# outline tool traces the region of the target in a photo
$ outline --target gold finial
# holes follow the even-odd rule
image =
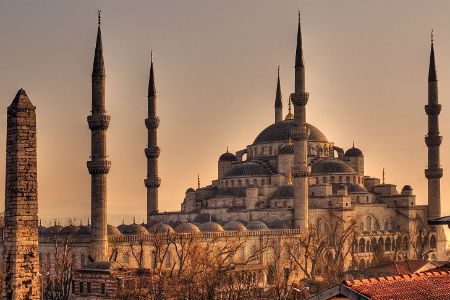
[[[434,37],[433,28],[431,31],[431,43],[435,42],[434,41]]]
[[[289,138],[289,142],[288,142],[291,147],[292,145],[292,140],[290,136]]]
[[[133,217],[133,224],[135,224],[135,217]]]
[[[197,181],[198,185],[198,189],[200,189],[200,181],[199,172],[198,174],[198,183]]]
[[[288,105],[288,113],[285,118],[285,120],[294,120],[294,115],[292,114],[291,105],[291,98],[289,98]]]
[[[229,153],[229,149],[227,145],[227,148],[226,153]]]
[[[352,146],[354,149],[355,147],[354,140]]]
[[[101,9],[98,9],[98,24],[100,27],[101,23]]]
[[[289,172],[289,179],[288,183],[291,184],[292,184],[292,174],[290,169]]]
[[[151,63],[153,63],[153,52],[151,48]]]
[[[383,167],[382,174],[382,184],[385,184],[385,170]]]

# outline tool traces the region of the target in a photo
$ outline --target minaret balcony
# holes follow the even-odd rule
[[[111,165],[111,161],[105,160],[95,160],[93,161],[88,161],[87,163],[87,167],[89,171],[90,174],[106,174],[109,172]]]
[[[439,115],[441,110],[441,104],[427,104],[429,105],[425,105],[425,110],[427,115]]]
[[[425,141],[427,146],[430,147],[437,147],[441,145],[442,141],[442,136],[436,135],[437,136],[432,135],[429,135],[425,136]]]
[[[156,176],[157,177],[151,177],[144,179],[145,186],[148,188],[156,188],[160,187],[161,182],[161,178]]]
[[[443,169],[441,168],[428,168],[430,169],[425,169],[425,175],[427,179],[441,178],[443,175]]]
[[[91,115],[87,117],[87,119],[90,130],[106,130],[109,126],[110,121],[110,117],[109,115],[101,114],[94,114],[96,115]]]
[[[145,154],[147,158],[158,158],[160,154],[160,148],[158,147],[149,147],[145,148]]]
[[[145,120],[145,124],[148,130],[149,129],[155,129],[159,127],[160,121],[159,117],[155,116],[153,117],[149,117],[146,119]]]
[[[309,93],[305,92],[300,92],[302,93],[292,93],[290,97],[291,97],[291,100],[295,107],[296,106],[305,106],[307,103],[309,99]]]
[[[292,170],[292,176],[295,178],[304,178],[308,177],[311,172],[311,167],[306,165],[302,166],[294,166]]]

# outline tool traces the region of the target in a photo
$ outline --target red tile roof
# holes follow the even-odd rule
[[[360,293],[365,295],[374,300],[450,300],[450,271],[437,271],[435,272],[426,272],[410,274],[406,275],[382,277],[358,280],[344,281],[343,284]]]

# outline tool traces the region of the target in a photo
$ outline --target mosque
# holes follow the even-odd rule
[[[161,231],[171,233],[221,235],[247,234],[255,239],[271,236],[296,236],[331,212],[343,221],[343,225],[355,219],[358,225],[357,248],[357,263],[362,268],[368,265],[372,257],[369,247],[375,243],[382,246],[386,253],[394,251],[396,237],[413,229],[413,220],[426,220],[440,217],[440,179],[443,173],[439,163],[439,146],[442,140],[438,128],[438,117],[441,107],[438,103],[436,73],[433,44],[431,48],[428,82],[428,104],[425,108],[429,118],[427,140],[429,162],[425,174],[429,182],[428,205],[417,205],[412,186],[406,185],[400,188],[381,179],[372,177],[365,173],[363,151],[354,145],[347,149],[337,145],[314,125],[306,122],[306,106],[310,95],[306,92],[301,25],[299,16],[295,62],[295,91],[283,100],[279,71],[275,95],[273,121],[267,120],[270,125],[255,135],[255,139],[234,153],[227,151],[218,157],[217,178],[206,186],[187,189],[180,211],[163,213],[158,211],[158,189],[161,183],[158,173],[158,159],[160,152],[157,141],[159,121],[156,109],[157,98],[153,58],[151,63],[148,93],[148,118],[144,121],[148,132],[148,147],[144,149],[147,160],[147,175],[144,181],[147,192],[147,222],[142,224],[125,224],[115,227],[107,224],[106,202],[107,176],[111,165],[106,152],[106,134],[110,120],[106,112],[105,89],[105,71],[100,25],[99,21],[92,76],[92,114],[87,118],[92,135],[92,153],[87,165],[91,178],[91,224],[65,226],[39,227],[39,249],[41,260],[50,259],[55,236],[70,235],[75,265],[80,269],[90,261],[106,261],[110,259],[114,243],[115,259],[137,267],[130,253],[130,245],[144,239],[144,251],[149,256],[152,251],[149,236]],[[445,237],[442,230],[433,227],[433,231],[427,242],[429,250],[426,258],[433,260],[445,260]],[[152,261],[145,253],[143,266],[149,267]],[[283,107],[286,103],[289,111],[283,113]]]

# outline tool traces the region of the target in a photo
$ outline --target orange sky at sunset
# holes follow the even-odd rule
[[[161,119],[158,135],[160,150],[159,169],[162,184],[160,190],[160,211],[179,210],[186,188],[197,186],[197,172],[204,186],[217,177],[217,159],[228,147],[233,153],[251,144],[260,131],[272,123],[277,68],[280,64],[281,85],[286,115],[288,95],[294,90],[294,60],[297,25],[297,9],[301,8],[304,55],[306,63],[306,89],[311,94],[307,107],[307,120],[322,131],[337,146],[347,149],[354,143],[365,155],[365,174],[381,178],[382,168],[386,168],[386,182],[397,184],[399,192],[405,183],[412,185],[419,205],[427,203],[427,181],[423,173],[428,160],[424,138],[427,131],[427,118],[424,109],[427,99],[427,81],[431,28],[435,33],[435,51],[439,84],[440,128],[443,141],[441,148],[441,163],[444,173],[441,183],[442,215],[450,215],[450,107],[449,102],[450,4],[447,0],[309,1],[267,1],[263,0],[229,1],[192,0],[188,1],[38,1],[0,1],[0,154],[0,183],[5,180],[6,109],[19,88],[24,88],[37,109],[39,214],[46,224],[57,218],[64,224],[69,216],[85,223],[90,213],[90,178],[86,166],[90,153],[90,132],[85,118],[90,114],[91,98],[90,79],[97,27],[97,7],[102,9],[102,33],[106,74],[106,106],[112,120],[107,134],[108,152],[112,165],[108,178],[108,205],[109,223],[131,222],[134,215],[139,223],[146,216],[146,159],[144,152],[147,131],[145,126],[150,49],[154,51],[158,114]],[[1,184],[0,194],[5,194]]]

